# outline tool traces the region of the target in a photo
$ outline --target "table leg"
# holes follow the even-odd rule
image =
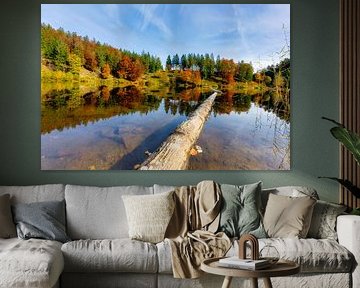
[[[232,277],[230,276],[225,276],[222,286],[222,288],[230,288],[231,280],[232,282]]]
[[[258,279],[256,278],[251,278],[252,282],[252,287],[254,288],[258,288]]]
[[[265,288],[273,288],[270,278],[266,277],[268,278],[263,278],[265,286]]]

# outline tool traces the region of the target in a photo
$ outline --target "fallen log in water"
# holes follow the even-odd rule
[[[161,145],[158,150],[151,154],[140,166],[137,170],[184,170],[187,166],[191,148],[194,146],[201,132],[213,105],[217,95],[217,91],[210,96],[192,113],[188,119],[180,124],[175,130]]]

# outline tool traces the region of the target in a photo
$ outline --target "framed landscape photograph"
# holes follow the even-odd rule
[[[290,90],[291,79],[290,56],[290,4],[41,4],[41,170],[290,170]]]

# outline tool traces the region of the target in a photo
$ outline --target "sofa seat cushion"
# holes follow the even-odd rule
[[[351,271],[354,261],[353,256],[347,249],[336,242],[336,241],[328,239],[307,239],[285,238],[270,238],[266,239],[259,239],[260,250],[266,245],[275,247],[279,253],[280,258],[294,261],[301,265],[301,273],[317,273],[342,272],[347,273]],[[165,241],[157,244],[159,264],[159,273],[164,274],[172,274],[171,253],[171,248],[167,241]],[[238,243],[236,240],[227,254],[227,256],[233,256],[238,255]],[[277,256],[275,255],[263,255],[266,256]],[[268,249],[270,252],[272,249]],[[250,250],[248,254],[250,255]]]
[[[63,253],[65,262],[65,272],[123,272],[146,273],[156,273],[158,266],[156,246],[150,243],[134,240],[122,238],[122,239],[87,240],[81,240],[68,242],[63,245],[61,249]]]
[[[0,287],[35,287],[39,288],[44,287],[50,287],[54,286],[63,270],[64,264],[64,260],[61,251],[61,243],[54,241],[35,239],[23,240],[16,238],[12,238],[10,239],[0,239]]]
[[[260,251],[265,246],[275,247],[279,254],[280,258],[296,262],[301,266],[301,272],[304,273],[350,272],[352,268],[354,261],[353,255],[343,246],[342,246],[336,241],[328,239],[315,239],[309,238],[305,239],[287,238],[268,238],[268,239],[259,239],[259,247]],[[238,250],[236,245],[235,249],[228,252],[231,256],[236,255]],[[273,249],[263,249],[268,251],[273,252]],[[264,256],[277,256],[275,255],[261,255]]]

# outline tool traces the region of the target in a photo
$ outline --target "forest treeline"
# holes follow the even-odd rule
[[[159,57],[146,52],[138,53],[112,47],[110,45],[101,43],[95,39],[91,40],[87,36],[83,37],[73,32],[65,32],[62,28],[56,29],[46,24],[42,24],[41,29],[41,49],[42,63],[54,71],[58,71],[69,72],[75,76],[80,74],[81,68],[97,73],[101,78],[106,79],[110,77],[121,78],[131,81],[135,81],[146,73],[153,73],[165,69],[169,71],[176,71],[178,80],[185,83],[191,83],[197,85],[204,79],[210,79],[219,78],[226,83],[255,81],[262,84],[280,89],[284,87],[290,88],[290,59],[285,59],[276,65],[269,66],[265,69],[255,72],[252,63],[236,62],[232,59],[228,59],[222,58],[218,55],[215,60],[213,53],[199,54],[190,53],[179,56],[178,54],[168,56],[164,68]]]
[[[71,32],[65,32],[62,28],[58,29],[54,29],[50,25],[42,24],[41,29],[41,55],[46,65],[54,70],[58,70],[75,74],[79,74],[81,67],[93,72],[98,72],[101,77],[105,79],[111,75],[115,77],[121,77],[130,81],[134,81],[144,73],[148,72],[152,73],[163,69],[161,61],[159,57],[144,52],[139,54],[125,50],[115,48],[109,45],[100,43],[94,39],[90,40],[87,36],[83,37]]]

